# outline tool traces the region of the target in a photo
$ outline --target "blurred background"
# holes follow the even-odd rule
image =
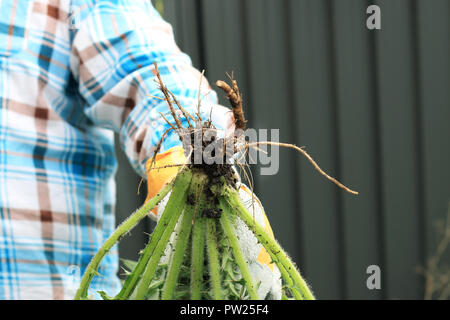
[[[403,299],[448,298],[450,293],[450,249],[446,247],[450,239],[450,228],[444,238],[445,220],[449,212],[450,182],[450,1],[445,0],[194,0],[153,0],[154,5],[172,25],[179,48],[191,56],[194,66],[205,71],[211,84],[233,71],[244,97],[244,106],[249,128],[280,128],[280,141],[303,146],[324,170],[360,194],[356,196],[348,194],[325,179],[300,154],[280,148],[280,170],[276,176],[261,176],[257,167],[253,168],[256,193],[262,201],[277,239],[296,263],[319,299]],[[130,167],[122,151],[116,150],[119,161],[117,224],[144,202],[145,184],[140,195],[136,194],[139,178]],[[119,249],[121,257],[135,259],[152,229],[148,221],[137,227],[131,236],[121,242]],[[374,3],[381,8],[381,30],[368,30],[366,8]],[[381,270],[381,289],[369,290],[366,285],[369,265],[378,265]],[[220,92],[221,103],[228,105]]]

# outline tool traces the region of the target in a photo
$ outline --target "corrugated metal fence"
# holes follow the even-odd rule
[[[276,237],[296,262],[320,299],[419,299],[423,297],[424,280],[417,270],[435,250],[437,241],[434,223],[446,217],[450,195],[450,0],[386,0],[382,1],[344,0],[164,0],[164,16],[173,25],[179,47],[191,56],[195,66],[205,70],[210,83],[225,78],[225,71],[234,72],[244,96],[246,115],[252,128],[280,128],[280,141],[303,145],[325,171],[361,193],[357,197],[347,194],[320,176],[306,160],[292,150],[280,150],[280,170],[276,176],[260,176],[255,169],[255,188],[266,209]],[[366,25],[366,9],[372,3],[381,7],[381,30],[367,30]],[[367,290],[368,265],[380,265],[382,278],[382,290]],[[137,204],[126,204],[124,191],[119,191],[119,222]],[[139,239],[120,248],[122,253],[134,250]],[[131,172],[119,171],[122,179],[130,179]],[[443,261],[450,263],[448,254]]]

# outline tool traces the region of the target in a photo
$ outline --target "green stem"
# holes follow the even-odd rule
[[[216,300],[222,300],[222,294],[221,283],[220,272],[217,243],[216,232],[216,227],[217,221],[213,218],[206,218],[206,238],[208,258],[209,261],[210,277],[213,294],[213,298]]]
[[[152,236],[152,240],[157,239],[156,245],[148,262],[139,284],[138,283],[136,298],[138,300],[143,300],[148,290],[150,283],[159,263],[160,259],[163,254],[172,233],[185,205],[187,196],[187,192],[192,176],[191,170],[186,170],[179,174],[176,179],[170,197],[159,222]]]
[[[173,297],[175,289],[178,279],[178,277],[183,260],[185,251],[188,243],[190,231],[191,231],[193,211],[194,211],[193,206],[188,206],[185,208],[182,220],[180,231],[177,237],[175,247],[175,251],[173,255],[172,260],[169,266],[169,270],[167,276],[163,289],[161,299],[164,300],[171,300]]]
[[[163,188],[157,195],[146,203],[121,224],[105,242],[89,263],[83,276],[79,287],[74,298],[76,300],[87,298],[88,289],[93,277],[97,274],[97,269],[103,258],[122,236],[128,232],[154,208],[168,193],[172,188],[173,184],[171,183]]]
[[[187,204],[184,211],[179,233],[176,238],[175,251],[170,264],[168,273],[162,294],[162,300],[169,300],[173,298],[174,293],[178,278],[181,266],[183,262],[184,256],[188,243],[193,221],[193,217],[197,210],[199,203],[195,204]],[[190,185],[189,194],[197,199],[199,199],[206,180],[206,176],[201,174],[194,174]]]
[[[236,209],[239,217],[246,223],[250,230],[255,230],[255,235],[263,246],[267,250],[273,253],[291,276],[295,284],[300,290],[305,299],[313,301],[314,297],[308,286],[293,263],[277,242],[267,234],[265,230],[258,224],[254,220],[251,215],[243,205],[236,190],[226,187],[226,192],[225,197],[228,205],[232,208]]]
[[[149,260],[152,252],[152,246],[154,250],[154,246],[152,244],[152,239],[154,243],[156,241],[155,237],[150,237],[149,241],[139,259],[137,264],[130,274],[126,279],[120,292],[116,295],[115,300],[125,300],[129,298],[135,288],[136,284]]]
[[[252,279],[250,272],[248,268],[247,263],[244,258],[243,254],[234,230],[231,224],[229,218],[230,214],[229,205],[228,207],[222,198],[220,202],[220,207],[222,210],[222,214],[220,219],[224,232],[230,243],[236,262],[240,269],[242,275],[246,284],[248,291],[252,300],[258,300],[259,298]]]
[[[128,299],[132,293],[148,262],[159,240],[170,220],[171,216],[169,215],[162,215],[153,233],[149,242],[145,248],[135,268],[132,272],[127,278],[124,284],[122,289],[119,293],[114,299]]]
[[[201,300],[202,296],[202,289],[204,266],[205,235],[205,218],[198,215],[197,216],[194,223],[192,235],[191,274],[191,300]],[[203,206],[203,201],[199,205],[201,209]]]
[[[270,251],[267,252],[270,256],[272,260],[277,266],[282,276],[282,277],[286,283],[286,286],[289,288],[295,299],[300,300],[304,300],[304,299],[302,295],[296,288],[290,275],[286,270],[284,266],[280,263],[277,257]]]

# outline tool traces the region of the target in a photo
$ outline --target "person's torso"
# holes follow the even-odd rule
[[[94,127],[83,112],[85,103],[78,94],[76,81],[73,77],[70,68],[71,38],[71,14],[74,1],[42,0],[0,0],[0,244],[0,299],[70,298],[77,286],[76,276],[83,272],[86,265],[114,227],[114,175],[116,167],[112,131]],[[112,254],[104,264],[103,277],[94,281],[99,289],[111,289],[116,283],[115,274],[117,270],[116,256]]]

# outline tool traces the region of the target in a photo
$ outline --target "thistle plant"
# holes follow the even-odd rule
[[[270,256],[272,265],[279,270],[281,285],[281,299],[314,300],[311,290],[292,261],[276,240],[257,222],[244,204],[238,192],[239,185],[232,164],[226,161],[216,164],[195,164],[194,160],[185,163],[177,165],[181,168],[175,178],[117,228],[92,259],[83,276],[75,299],[88,299],[88,291],[92,278],[97,275],[97,270],[101,261],[111,248],[165,198],[168,200],[157,224],[137,262],[127,262],[127,274],[120,291],[113,298],[100,291],[101,296],[106,300],[147,299],[222,299],[229,300],[274,298],[269,296],[262,296],[258,294],[259,283],[252,273],[238,237],[237,224],[245,225]],[[158,84],[168,105],[175,124],[168,122],[171,128],[165,132],[155,151],[155,156],[159,151],[163,140],[169,131],[174,130],[178,133],[182,141],[196,134],[204,135],[205,130],[215,129],[210,121],[203,121],[200,112],[200,97],[196,116],[187,113],[163,83],[155,63]],[[222,80],[216,83],[225,92],[230,102],[234,116],[236,129],[244,129],[246,123],[242,109],[242,99],[235,80],[231,78],[231,86]],[[240,139],[239,134],[216,140],[224,151],[226,144],[231,142],[234,154],[240,152],[237,147],[240,143],[246,149],[271,142],[255,143],[251,145]],[[306,155],[308,159],[323,175],[348,191],[355,193],[324,173],[304,150],[293,145],[285,145]],[[191,160],[197,146],[183,143],[187,159]],[[179,109],[187,121],[189,127],[184,129],[175,108]],[[152,162],[150,170],[162,169],[155,167]]]

